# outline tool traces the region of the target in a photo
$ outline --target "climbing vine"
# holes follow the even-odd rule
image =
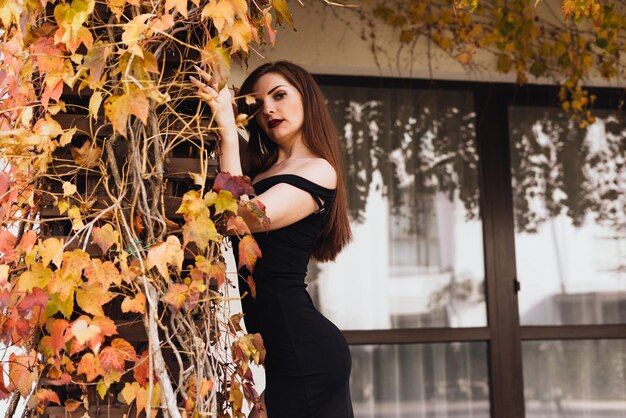
[[[95,398],[128,405],[137,414],[172,416],[241,416],[244,398],[252,404],[258,401],[249,364],[263,364],[264,350],[261,336],[245,334],[240,325],[241,315],[229,316],[227,306],[233,276],[227,275],[223,254],[226,233],[239,236],[239,266],[252,271],[260,252],[245,222],[236,213],[244,205],[267,225],[262,206],[247,198],[255,195],[248,178],[216,173],[214,164],[219,147],[208,107],[201,102],[189,79],[198,64],[226,84],[232,62],[242,62],[257,44],[276,42],[275,22],[293,24],[285,0],[147,0],[77,0],[65,1],[1,0],[0,5],[0,166],[0,344],[13,350],[0,364],[0,400],[11,398],[7,414],[12,417],[19,398],[30,398],[25,414],[42,414],[50,404],[63,405],[69,414],[83,407],[88,411]],[[176,158],[186,158],[188,172],[176,174]],[[245,125],[246,114],[237,120]]]
[[[477,68],[475,57],[479,51],[487,51],[495,56],[495,68],[502,73],[515,73],[517,83],[522,84],[541,77],[552,79],[560,85],[559,98],[564,109],[584,127],[594,120],[592,106],[595,99],[583,86],[592,77],[601,77],[607,80],[621,79],[624,75],[624,46],[626,38],[626,6],[621,2],[586,0],[539,1],[521,0],[456,0],[452,8],[448,2],[437,0],[420,1],[395,1],[377,2],[360,10],[364,22],[368,22],[375,53],[389,47],[376,45],[378,23],[382,22],[396,29],[400,45],[415,45],[421,38],[444,51],[468,69]]]

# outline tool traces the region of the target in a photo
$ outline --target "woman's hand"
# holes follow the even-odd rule
[[[215,120],[218,126],[219,132],[222,139],[232,139],[237,140],[236,125],[232,104],[232,95],[227,86],[218,91],[218,80],[197,66],[194,66],[198,73],[202,81],[190,75],[191,82],[198,87],[198,94],[201,99],[207,102],[211,109]],[[231,135],[234,134],[234,138],[230,138]]]

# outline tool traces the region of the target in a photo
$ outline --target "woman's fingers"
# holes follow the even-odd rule
[[[215,77],[214,77],[207,72],[203,70],[195,64],[194,67],[200,76],[201,76],[205,83],[217,90],[217,87],[218,83]]]
[[[204,84],[194,77],[190,75],[190,79],[198,88],[198,93],[200,97],[208,101],[214,100],[218,95],[217,91],[210,86]]]

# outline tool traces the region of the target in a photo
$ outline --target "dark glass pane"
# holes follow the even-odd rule
[[[600,117],[588,127],[582,128],[566,114],[556,109],[542,109],[523,107],[512,107],[509,112],[514,206],[517,273],[521,286],[519,297],[519,310],[522,325],[553,325],[626,323],[626,123],[622,114],[598,111]]]

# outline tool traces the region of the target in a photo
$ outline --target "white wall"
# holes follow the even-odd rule
[[[496,71],[495,58],[489,53],[479,51],[472,61],[472,66],[463,66],[455,59],[432,44],[429,60],[427,41],[419,41],[413,51],[407,45],[401,49],[398,32],[379,20],[376,27],[377,39],[376,45],[386,51],[378,54],[378,65],[373,53],[371,41],[362,39],[365,24],[361,22],[358,12],[353,9],[344,7],[328,6],[321,0],[307,0],[303,6],[295,2],[289,2],[297,32],[292,31],[288,26],[278,28],[276,47],[263,46],[251,52],[248,69],[253,69],[264,62],[282,59],[289,60],[303,66],[311,72],[317,74],[384,76],[447,80],[465,80],[515,83],[516,73],[502,74]],[[538,7],[538,13],[549,18],[560,13],[560,0],[543,0]],[[598,77],[585,84],[612,87],[626,86],[626,80],[613,80],[609,82]],[[234,65],[231,81],[236,85],[240,85],[247,71]],[[546,84],[554,84],[553,80],[547,79],[536,80],[529,75],[531,83]],[[368,3],[364,1],[352,1],[348,3],[359,4]]]

